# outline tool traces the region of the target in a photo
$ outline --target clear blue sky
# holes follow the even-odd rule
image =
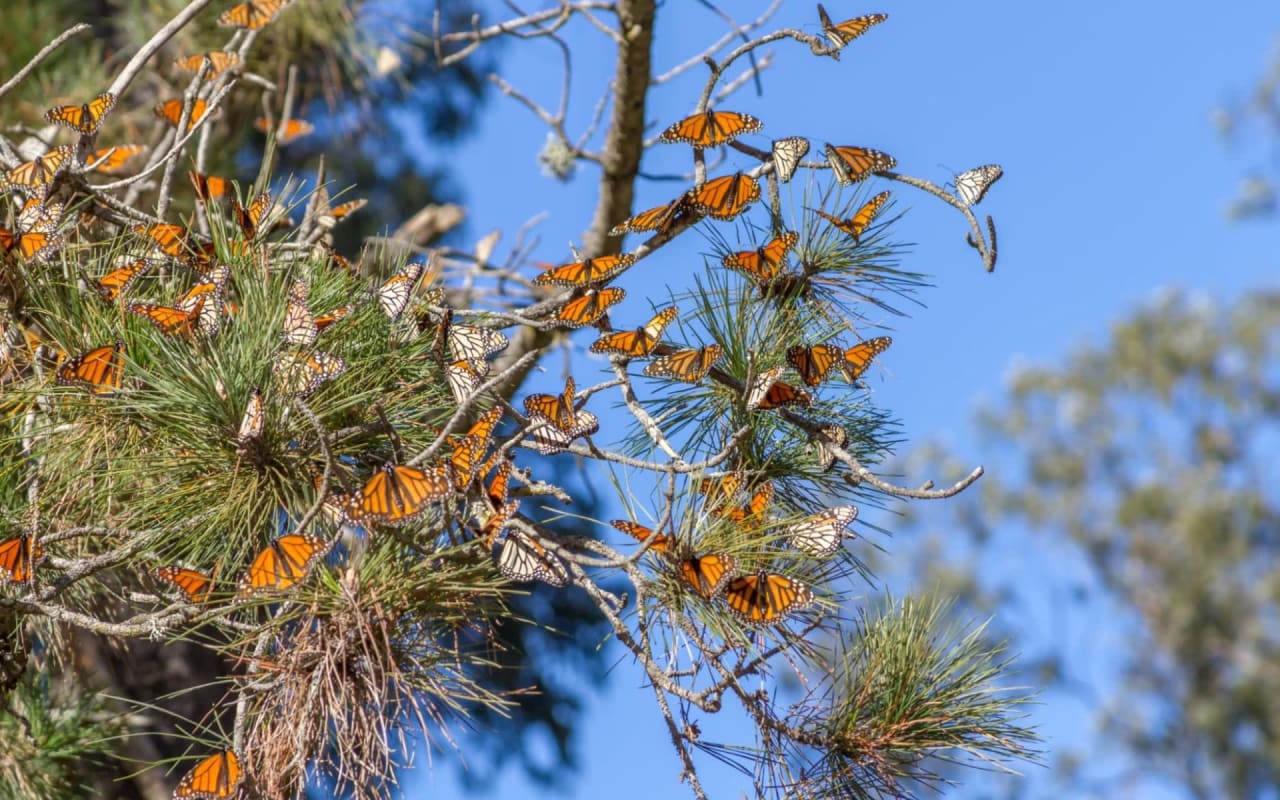
[[[904,265],[934,276],[911,319],[891,320],[895,342],[873,384],[876,401],[896,413],[910,442],[942,437],[968,462],[983,463],[984,455],[966,432],[967,417],[980,399],[996,397],[1014,364],[1054,362],[1083,341],[1100,340],[1111,323],[1168,285],[1198,288],[1224,300],[1278,280],[1276,223],[1229,223],[1222,214],[1243,175],[1267,157],[1256,130],[1233,149],[1218,138],[1209,119],[1214,106],[1244,94],[1262,70],[1280,31],[1280,7],[1274,0],[1230,3],[1140,2],[1026,3],[1015,0],[867,5],[832,0],[826,4],[836,19],[878,11],[890,12],[890,20],[847,48],[841,62],[813,58],[803,46],[777,45],[761,98],[748,89],[721,107],[750,112],[765,120],[764,147],[769,137],[801,133],[815,141],[874,146],[896,155],[901,171],[942,183],[954,173],[985,162],[1000,162],[1007,173],[981,206],[1000,226],[1000,264],[989,276],[963,240],[966,227],[954,210],[898,184],[890,186],[904,217],[895,236],[918,244]],[[504,231],[501,253],[525,221],[549,211],[536,230],[543,243],[533,258],[560,263],[588,225],[597,194],[598,173],[588,164],[566,184],[542,175],[536,158],[546,132],[524,107],[494,96],[476,137],[437,156],[449,161],[465,191],[471,231],[477,238],[495,227]],[[616,667],[606,694],[593,700],[580,735],[582,771],[570,797],[647,798],[680,796],[679,768],[651,698],[628,659]],[[667,0],[662,9],[656,62],[659,73],[687,57],[723,25],[697,2]],[[710,247],[691,232],[621,282],[631,293],[617,317],[647,320],[644,288],[652,280],[681,285],[682,274]],[[505,48],[501,71],[518,87],[554,107],[559,87],[560,53],[550,43],[512,43]],[[609,70],[609,49],[597,33],[575,25],[565,34],[575,53],[574,131],[590,113]],[[657,89],[649,110],[655,128],[682,117],[693,106],[703,72],[696,79]],[[1055,740],[1088,735],[1086,710],[1046,705],[1035,718]],[[406,787],[446,797],[459,795],[449,767],[428,768]],[[787,0],[777,22],[819,31],[813,2]],[[660,182],[642,187],[636,211],[672,198],[680,185]],[[539,797],[511,774],[500,785],[500,796]],[[741,19],[752,18],[766,2],[721,3]],[[711,783],[717,797],[741,797],[732,775]],[[677,165],[672,147],[645,166],[656,171]],[[584,358],[573,370],[583,384],[599,367]],[[983,796],[984,774],[974,772],[966,796]],[[910,481],[953,481],[956,475],[912,475]],[[895,518],[866,512],[871,521],[893,529]]]

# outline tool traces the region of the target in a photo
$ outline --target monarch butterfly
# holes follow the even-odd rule
[[[206,175],[195,171],[188,171],[189,178],[194,188],[197,199],[201,202],[207,203],[212,199],[223,197],[229,194],[230,182],[224,178]]]
[[[406,465],[386,465],[372,475],[356,498],[362,518],[392,526],[407,524],[425,513],[430,504],[446,499],[450,495],[453,484],[452,468],[446,461],[426,470]]]
[[[354,312],[354,306],[349,304],[334,309],[324,314],[320,315],[314,317],[314,322],[318,332],[322,332],[329,327]]]
[[[15,250],[21,253],[24,259],[36,262],[43,262],[59,250],[65,242],[65,237],[53,233],[61,219],[62,204],[50,204],[47,208],[39,204],[32,206],[33,199],[18,217],[19,229],[14,231],[0,229],[0,246],[7,255]]]
[[[240,581],[240,596],[245,597],[271,591],[281,591],[289,588],[304,579],[314,564],[326,555],[332,544],[314,536],[298,534],[289,534],[276,539],[257,555]]]
[[[234,217],[246,240],[251,240],[255,238],[264,220],[269,214],[273,208],[272,199],[268,192],[262,192],[253,200],[247,208],[232,200],[232,209]]]
[[[176,128],[180,123],[185,101],[181,98],[174,98],[157,105],[154,109],[154,113],[160,118]],[[194,98],[190,110],[186,129],[188,133],[205,117],[208,108],[206,101],[200,98]]]
[[[60,366],[56,374],[58,383],[64,385],[87,385],[93,394],[113,394],[122,388],[124,343],[120,342],[98,347],[74,357]]]
[[[746,396],[746,409],[751,410],[766,410],[790,405],[807,406],[811,404],[813,399],[808,393],[790,384],[777,380],[784,368],[778,366],[765,371],[755,377]]]
[[[212,579],[203,572],[175,565],[169,565],[155,569],[153,574],[159,579],[173,585],[182,592],[188,602],[192,604],[201,604],[207,601],[212,591],[213,585]]]
[[[725,553],[714,552],[679,561],[678,572],[682,580],[702,598],[708,600],[721,592],[738,567],[736,559]]]
[[[892,339],[888,337],[876,337],[860,343],[846,350],[840,363],[840,367],[847,380],[852,383],[865,372],[876,355],[885,351],[892,343]]]
[[[376,292],[380,306],[389,319],[394,321],[400,317],[408,303],[413,289],[423,271],[423,265],[419,262],[406,264],[405,268],[385,281]]]
[[[834,48],[841,48],[860,36],[872,27],[887,20],[888,15],[883,13],[862,16],[847,20],[838,24],[834,24],[821,4],[817,8],[824,33],[831,42]]]
[[[306,120],[294,119],[287,120],[282,127],[275,125],[268,117],[260,117],[255,120],[254,127],[264,134],[276,133],[279,144],[286,145],[297,139],[308,135],[314,132],[314,125]]]
[[[743,622],[754,625],[765,625],[778,623],[786,614],[806,608],[813,600],[813,594],[805,584],[780,574],[761,571],[755,574],[738,577],[730,582],[724,594],[725,600],[731,611]]]
[[[103,92],[84,105],[65,105],[52,108],[45,113],[45,119],[50,122],[64,125],[84,135],[90,135],[97,132],[103,119],[116,103],[115,95],[109,92]]]
[[[239,65],[241,61],[237,53],[225,51],[214,51],[178,59],[174,63],[174,69],[196,72],[204,68],[208,64],[207,79],[212,80],[226,70]]]
[[[178,299],[176,306],[185,311],[197,313],[198,324],[197,331],[205,337],[212,337],[220,329],[225,303],[225,287],[230,275],[230,268],[223,264],[218,264],[210,269],[200,282]]]
[[[703,379],[708,373],[713,365],[721,358],[723,351],[720,345],[713,344],[697,349],[683,349],[658,358],[646,366],[643,374],[650,377],[665,377],[688,383],[695,383]]]
[[[635,233],[653,231],[664,233],[689,209],[687,196],[684,195],[669,203],[643,211],[614,226],[608,233],[612,236],[618,236],[630,232]]]
[[[723,257],[722,262],[724,266],[742,271],[761,281],[770,282],[778,275],[778,268],[784,261],[787,254],[798,241],[798,234],[794,231],[786,231],[781,235],[774,238],[758,249],[732,253]]]
[[[803,382],[810,387],[818,386],[827,376],[844,354],[842,348],[832,345],[820,344],[808,347],[799,345],[790,347],[787,352],[787,360],[799,373]]]
[[[44,552],[37,542],[33,545],[30,535],[24,534],[0,542],[0,582],[11,584],[22,584],[29,581],[37,564],[44,559]]]
[[[189,232],[184,226],[167,223],[157,223],[149,225],[138,225],[131,228],[134,232],[152,240],[155,248],[163,255],[173,259],[186,261],[190,259],[193,252],[188,241]]]
[[[534,282],[539,285],[586,286],[602,282],[611,278],[624,270],[635,262],[634,256],[627,254],[591,258],[559,266],[545,271],[535,278]]]
[[[569,575],[567,569],[559,557],[550,552],[536,540],[521,531],[513,529],[509,531],[497,558],[498,571],[505,577],[514,582],[520,583],[538,580],[556,587],[563,587],[569,582]]]
[[[333,247],[322,240],[317,240],[313,247],[313,256],[317,258],[324,258],[332,265],[340,269],[349,274],[354,275],[358,273],[358,269],[353,266],[349,260],[337,252]]]
[[[869,148],[850,146],[834,146],[826,143],[825,150],[828,163],[836,179],[840,184],[845,185],[862,180],[874,173],[891,169],[897,164],[896,159],[886,153]]]
[[[1003,176],[1002,166],[995,164],[987,164],[963,172],[956,176],[955,181],[956,192],[962,204],[967,207],[979,204],[990,187]]]
[[[495,471],[492,479],[486,489],[486,497],[491,508],[496,510],[502,507],[507,503],[510,489],[510,476],[513,470],[513,462],[504,459]]]
[[[492,436],[503,415],[503,407],[495,405],[479,417],[468,430],[466,435],[477,437],[483,444],[483,448],[487,449],[492,440]]]
[[[857,517],[858,509],[854,506],[841,506],[826,510],[786,527],[789,545],[811,556],[819,558],[829,556],[838,550],[845,531]]]
[[[658,141],[668,143],[684,142],[698,148],[706,148],[728,143],[744,133],[754,133],[763,129],[763,123],[752,115],[735,112],[709,110],[688,117],[670,126],[658,137]]]
[[[0,183],[6,190],[15,186],[44,198],[47,193],[49,186],[55,177],[67,166],[75,151],[71,145],[60,145],[41,156],[17,166],[5,172]]]
[[[111,302],[129,287],[132,282],[150,268],[151,264],[147,259],[136,259],[129,261],[127,256],[125,264],[98,279],[91,281],[90,285],[104,301]]]
[[[332,228],[342,219],[367,205],[368,199],[360,198],[348,201],[331,208],[317,216],[317,224],[326,229]],[[326,203],[328,195],[325,193]]]
[[[224,800],[235,794],[239,787],[243,778],[243,774],[238,758],[233,750],[228,750],[206,757],[182,778],[174,793],[174,800]]]
[[[860,242],[860,237],[890,197],[890,192],[884,190],[862,205],[851,218],[844,220],[829,214],[819,209],[810,209],[825,219],[837,228],[852,237],[855,243]]]
[[[580,409],[574,415],[572,427],[567,431],[563,430],[541,417],[535,417],[532,421],[543,423],[532,430],[533,449],[544,455],[554,455],[567,449],[574,439],[595,434],[599,429],[599,420],[593,413]]]
[[[693,207],[718,220],[728,220],[734,218],[760,197],[760,186],[754,177],[739,173],[710,180],[693,191],[690,202]]]
[[[251,442],[261,439],[264,431],[264,424],[265,420],[263,394],[260,388],[255,386],[251,393],[237,431],[236,439],[238,450],[247,450]]]
[[[507,337],[498,331],[486,328],[452,323],[452,309],[446,309],[436,335],[446,340],[451,357],[456,360],[468,360],[481,363],[491,355],[505,349],[509,343]]]
[[[96,150],[86,159],[87,169],[109,175],[119,173],[128,161],[147,150],[146,145],[122,145]]]
[[[836,459],[835,453],[831,449],[832,444],[842,449],[848,445],[849,439],[848,432],[842,427],[837,425],[823,426],[814,438],[819,466],[824,472],[829,470],[834,466]]]
[[[290,292],[285,314],[282,335],[283,340],[288,343],[306,347],[314,343],[319,333],[319,329],[314,318],[307,306],[307,285],[299,279],[294,284]]]
[[[247,0],[226,10],[219,16],[217,21],[219,25],[227,27],[236,27],[251,30],[256,30],[268,24],[283,7],[287,4],[288,0]]]
[[[556,319],[560,322],[574,328],[594,323],[606,313],[607,309],[621,301],[625,296],[625,290],[615,287],[609,287],[600,290],[588,289],[582,294],[569,300],[556,312]]]
[[[788,137],[772,141],[771,154],[775,172],[779,181],[784,184],[790,181],[800,161],[810,151],[810,145],[808,140],[802,137]]]
[[[739,498],[738,493],[742,480],[736,475],[730,474],[718,479],[703,479],[699,485],[699,491],[708,496],[709,504],[709,511],[718,516],[737,522],[743,522],[752,517],[761,516],[773,498],[773,486],[771,481],[763,481],[756,489],[748,503],[744,506],[737,505]]]
[[[510,501],[490,510],[482,526],[480,534],[484,538],[487,547],[491,548],[496,537],[506,530],[511,519],[519,509],[520,501]]]
[[[483,438],[469,433],[461,438],[454,444],[452,453],[450,457],[454,480],[454,488],[461,492],[466,490],[480,469],[488,444]]]
[[[662,310],[643,326],[633,330],[612,332],[601,336],[589,349],[593,352],[613,353],[633,357],[641,357],[650,355],[659,342],[665,328],[674,320],[678,313],[677,306],[671,306]]]
[[[285,393],[299,397],[306,397],[325,383],[341,375],[346,369],[345,361],[339,356],[320,351],[304,352],[294,352],[286,351],[278,355],[273,368],[277,382]]]
[[[195,330],[195,323],[199,318],[206,299],[202,297],[189,309],[146,303],[129,304],[128,309],[131,313],[144,317],[163,333],[170,336],[191,336]]]
[[[446,366],[445,370],[447,381],[456,401],[460,405],[465,402],[479,390],[483,379],[488,373],[488,366],[484,361],[474,362],[464,359],[460,359]]]
[[[576,387],[573,377],[568,376],[562,394],[556,395],[537,393],[526,396],[523,402],[523,406],[528,416],[541,418],[563,431],[568,432],[575,428],[575,411],[574,402],[576,394]]]
[[[666,551],[670,549],[672,539],[664,534],[658,534],[650,540],[650,536],[654,534],[653,530],[637,523],[625,520],[612,520],[610,524],[619,530],[631,536],[641,542],[650,541],[649,548],[655,551]]]

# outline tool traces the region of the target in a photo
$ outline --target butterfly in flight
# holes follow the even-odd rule
[[[822,5],[818,3],[817,8],[820,20],[824,33],[833,46],[837,50],[862,35],[872,27],[887,20],[888,15],[883,13],[860,16],[837,24],[833,22]],[[833,52],[833,56],[838,58],[838,52]]]
[[[574,328],[594,323],[606,313],[607,309],[621,301],[625,296],[625,290],[615,287],[608,287],[600,290],[588,289],[582,294],[569,300],[556,312],[556,319],[560,322]]]
[[[303,580],[314,565],[328,553],[333,543],[313,536],[297,534],[288,534],[273,541],[256,556],[240,581],[239,597],[245,598],[264,593],[286,590]]]
[[[729,220],[737,216],[751,204],[760,198],[760,188],[758,180],[740,172],[733,175],[724,176],[710,180],[692,191],[689,202],[696,209],[718,220]]]
[[[86,158],[86,169],[108,175],[118,174],[132,158],[143,153],[147,150],[146,145],[120,145],[96,150]]]
[[[801,137],[787,137],[772,142],[771,149],[771,156],[776,176],[781,183],[789,182],[801,160],[810,151],[810,145],[808,139]]]
[[[872,174],[892,169],[897,163],[895,159],[887,153],[869,148],[852,146],[837,146],[827,143],[824,148],[828,163],[837,181],[844,186],[862,180]]]
[[[731,611],[743,622],[754,625],[766,625],[780,623],[788,613],[801,610],[813,602],[813,594],[805,584],[782,575],[764,571],[736,578],[730,582],[724,592],[724,599]]]
[[[756,250],[740,251],[724,256],[722,262],[724,266],[741,271],[758,280],[767,283],[777,277],[780,265],[785,261],[788,252],[794,247],[798,240],[798,234],[794,231],[786,231]]]
[[[195,604],[201,604],[207,601],[212,593],[213,585],[212,579],[204,573],[196,570],[175,565],[168,565],[154,570],[154,575],[159,579],[177,588],[183,595],[188,603]]]
[[[38,543],[33,544],[30,535],[23,534],[0,542],[0,583],[11,584],[24,584],[30,580],[35,567],[44,557],[44,552]]]
[[[699,382],[707,375],[714,364],[722,357],[723,349],[717,343],[696,349],[682,349],[655,359],[646,366],[643,374],[650,377],[665,377],[684,382],[693,383]]]
[[[968,170],[957,175],[954,182],[957,194],[962,204],[967,207],[979,204],[990,187],[1003,176],[1002,166],[995,164],[987,164]]]
[[[674,320],[678,313],[677,306],[671,306],[662,310],[643,326],[634,330],[616,331],[602,335],[589,349],[593,352],[610,353],[632,357],[642,357],[650,355],[659,342],[666,327]]]
[[[154,107],[154,113],[170,125],[176,127],[180,124],[184,103],[182,98],[172,98]],[[186,130],[191,131],[207,113],[208,105],[204,99],[194,97],[190,110]]]
[[[225,27],[235,27],[251,30],[257,30],[269,23],[288,2],[288,0],[248,0],[231,7],[223,12],[217,19],[218,24]]]
[[[123,377],[123,361],[124,345],[121,341],[113,344],[98,347],[74,357],[59,366],[56,375],[58,383],[64,385],[78,385],[88,387],[93,394],[113,394],[121,390]]]
[[[698,148],[708,148],[728,143],[746,133],[754,133],[763,129],[763,123],[755,117],[748,114],[726,111],[710,111],[694,114],[670,126],[658,137],[658,141],[668,143],[686,143]]]
[[[197,72],[208,65],[207,78],[211,80],[230,68],[237,66],[241,63],[239,55],[233,52],[223,51],[213,51],[177,59],[174,63],[175,69],[193,72]]]
[[[283,127],[277,126],[268,117],[260,117],[255,120],[255,128],[265,134],[276,133],[280,144],[285,145],[314,132],[314,125],[306,120],[290,119],[284,123]]]
[[[787,406],[808,406],[812,404],[813,398],[805,391],[778,379],[783,371],[783,367],[777,366],[762,372],[753,380],[746,397],[746,409],[751,410],[767,410]]]
[[[50,122],[63,125],[84,135],[96,134],[108,112],[114,107],[116,100],[115,95],[109,92],[103,92],[87,103],[80,105],[63,105],[48,110],[44,118]]]
[[[575,287],[588,286],[606,281],[620,273],[635,262],[634,256],[623,254],[597,257],[562,265],[546,270],[534,279],[535,283],[541,285],[557,285]]]
[[[890,197],[890,192],[883,191],[873,197],[858,209],[852,217],[846,220],[827,213],[819,209],[810,209],[833,225],[853,238],[855,244],[860,242],[860,238]]]
[[[228,749],[205,758],[183,777],[173,794],[174,800],[227,800],[237,793],[243,779],[243,773],[238,758],[233,750]]]
[[[853,383],[866,371],[875,357],[886,350],[892,343],[892,338],[882,336],[866,340],[844,351],[842,359],[839,365],[849,383]]]
[[[811,556],[819,558],[829,556],[838,550],[846,530],[856,519],[859,510],[854,506],[842,506],[828,509],[785,527],[789,545]]]

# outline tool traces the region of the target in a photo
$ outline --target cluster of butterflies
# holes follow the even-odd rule
[[[664,562],[672,567],[681,584],[708,602],[721,596],[734,615],[747,624],[766,625],[782,623],[789,614],[805,609],[815,599],[812,591],[803,582],[779,573],[762,570],[740,575],[737,558],[725,552],[694,552],[692,547],[679,545],[674,538],[631,521],[613,519],[612,525],[662,555]],[[712,515],[740,524],[764,519],[773,497],[773,484],[766,480],[755,486],[747,497],[743,479],[737,475],[732,474],[716,479],[703,479],[698,488],[708,499],[708,510]],[[855,506],[841,506],[828,509],[782,527],[781,534],[792,548],[813,558],[824,558],[836,553],[858,513]]]

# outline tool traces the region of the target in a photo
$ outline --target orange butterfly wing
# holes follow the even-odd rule
[[[832,345],[821,344],[808,347],[799,345],[789,348],[787,352],[787,360],[800,374],[802,381],[812,388],[822,382],[843,356],[843,349]]]
[[[113,394],[122,387],[123,369],[122,355],[125,347],[122,342],[96,348],[73,358],[60,366],[57,371],[57,380],[59,384],[88,386],[93,394]]]
[[[812,593],[805,584],[776,573],[761,572],[756,574],[741,576],[731,581],[725,591],[724,598],[731,611],[743,622],[754,625],[765,625],[777,623],[790,612],[802,609],[813,601]]]
[[[238,790],[243,778],[243,774],[238,758],[233,750],[228,750],[206,757],[182,778],[173,795],[174,800],[225,800],[232,797]]]
[[[837,24],[833,22],[822,5],[818,4],[819,17],[825,34],[835,48],[840,48],[862,35],[872,27],[887,20],[888,15],[881,13],[856,17]]]
[[[181,98],[173,98],[158,105],[154,108],[154,113],[169,124],[176,127],[180,124],[184,103]],[[205,115],[208,107],[206,101],[196,97],[193,101],[186,129],[188,131],[192,130]]]
[[[754,178],[740,172],[733,175],[725,176],[708,181],[701,187],[694,190],[690,202],[697,209],[718,220],[728,220],[737,216],[751,204],[760,198],[760,185]]]
[[[839,183],[844,184],[860,181],[874,173],[891,169],[897,165],[896,159],[886,153],[869,148],[849,146],[834,146],[826,143],[825,150],[828,163]]]
[[[584,294],[565,303],[556,314],[556,318],[561,322],[575,328],[593,323],[605,314],[608,308],[625,298],[625,290],[615,287],[609,287],[601,290],[589,290]]]
[[[60,145],[41,156],[17,166],[4,173],[3,180],[0,185],[7,186],[18,186],[30,192],[36,192],[43,196],[52,180],[63,170],[74,154],[74,148],[70,145]]]
[[[243,597],[268,592],[288,589],[305,578],[312,566],[326,554],[331,544],[317,537],[297,534],[290,534],[278,538],[256,556],[241,580],[239,593]]]
[[[247,0],[224,11],[217,19],[218,24],[225,27],[236,27],[249,30],[257,30],[269,23],[286,3],[288,0]]]
[[[612,228],[608,233],[612,236],[618,236],[628,232],[636,233],[653,231],[666,232],[687,208],[687,201],[684,195],[672,202],[643,211],[625,220]]]
[[[215,78],[225,70],[240,64],[240,56],[234,52],[220,51],[213,51],[208,53],[198,54],[178,59],[173,63],[176,69],[194,72],[201,70],[207,62],[210,66],[207,78],[211,80]]]
[[[592,352],[612,353],[634,357],[648,356],[658,344],[665,329],[678,314],[678,307],[672,306],[661,311],[643,326],[632,331],[621,331],[605,334],[589,347]]]
[[[532,417],[536,416],[544,418],[561,430],[566,432],[572,429],[575,423],[574,401],[576,394],[576,387],[573,378],[569,375],[562,395],[532,394],[526,397],[523,402],[526,413]]]
[[[563,265],[546,270],[534,279],[535,283],[542,285],[585,286],[602,282],[613,277],[635,262],[634,256],[623,254],[595,258]]]
[[[725,256],[722,260],[724,266],[742,271],[762,281],[769,281],[777,276],[779,267],[785,259],[788,252],[798,242],[798,234],[794,231],[787,231],[771,240],[762,247],[752,251],[740,251]]]
[[[213,584],[211,578],[207,575],[199,571],[174,565],[169,565],[155,570],[154,574],[159,578],[177,587],[183,594],[189,603],[198,604],[206,602],[212,592]]]
[[[699,148],[706,148],[728,143],[744,133],[754,133],[763,129],[763,123],[758,119],[748,114],[725,111],[708,111],[703,113],[692,115],[672,125],[659,136],[659,141],[668,143],[683,142]]]
[[[97,150],[90,154],[86,160],[86,164],[91,165],[93,170],[104,174],[117,174],[130,159],[146,151],[147,147],[143,145],[121,145]]]
[[[684,583],[694,590],[702,599],[710,599],[720,592],[731,578],[737,567],[736,559],[726,553],[709,553],[704,555],[680,561],[678,565],[679,574]]]
[[[876,337],[860,343],[844,351],[843,358],[840,364],[842,370],[847,380],[852,383],[865,372],[875,357],[886,350],[892,343],[892,337]]]
[[[265,134],[275,131],[279,134],[278,138],[279,144],[286,145],[297,139],[308,135],[314,132],[314,125],[306,120],[291,119],[286,122],[282,132],[268,117],[260,117],[255,120],[255,128]]]
[[[695,383],[703,379],[722,355],[723,351],[720,345],[713,344],[702,348],[680,350],[656,359],[645,368],[643,374],[650,377],[665,377],[684,382]]]
[[[64,125],[82,134],[87,135],[95,133],[100,126],[103,119],[116,103],[116,97],[110,92],[103,92],[88,103],[81,105],[66,105],[49,109],[45,115],[47,121]]]
[[[23,534],[0,542],[0,581],[15,584],[23,584],[30,580],[36,563],[43,558],[44,552],[37,543],[33,550],[29,535]]]
[[[404,465],[387,466],[375,473],[365,485],[359,496],[360,507],[364,517],[376,522],[394,526],[406,524],[416,519],[424,513],[430,505],[448,497],[452,490],[453,482],[452,469],[445,463],[426,470]]]
[[[654,531],[648,527],[626,520],[612,520],[610,524],[617,529],[631,536],[641,542],[647,541]],[[653,538],[650,544],[650,549],[658,551],[665,551],[670,549],[670,538],[664,534],[659,534]]]

